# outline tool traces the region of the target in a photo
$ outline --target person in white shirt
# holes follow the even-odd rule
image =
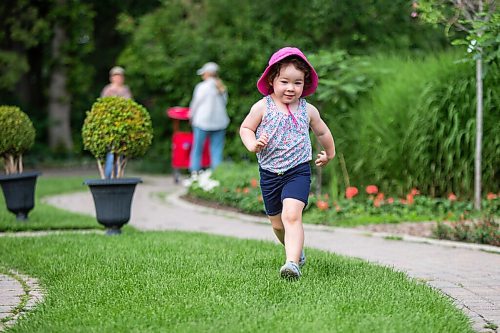
[[[210,142],[210,170],[214,169],[223,161],[223,152],[225,137],[225,132],[230,120],[227,114],[226,108],[228,96],[226,87],[218,76],[219,66],[213,62],[208,62],[196,72],[204,80],[197,84],[194,90],[190,106],[190,119],[193,130],[193,144],[190,156],[190,165],[189,169],[192,175],[196,176],[201,171],[201,162],[204,143],[208,135]]]

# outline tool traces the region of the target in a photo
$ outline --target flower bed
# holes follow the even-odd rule
[[[500,214],[500,196],[489,192],[483,202],[483,215],[473,211],[473,203],[461,200],[454,193],[450,193],[447,198],[432,198],[421,194],[417,188],[413,188],[403,197],[388,195],[380,191],[376,185],[369,185],[362,189],[352,186],[347,188],[342,198],[333,198],[327,194],[320,195],[310,194],[309,203],[305,209],[304,222],[309,223],[351,227],[361,225],[415,221],[435,221],[440,222],[447,221],[446,225],[440,223],[434,233],[435,237],[493,244],[500,240],[497,221]],[[224,166],[215,171],[212,177],[220,182],[220,186],[214,188],[209,191],[205,191],[195,183],[189,188],[189,195],[198,198],[234,207],[246,213],[255,214],[264,214],[263,203],[258,182],[258,167],[239,164],[224,164]],[[464,237],[464,233],[471,234]]]

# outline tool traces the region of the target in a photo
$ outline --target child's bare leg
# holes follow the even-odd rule
[[[274,232],[276,236],[281,243],[281,244],[285,245],[285,229],[281,218],[281,214],[280,214],[272,216],[268,216],[272,226]]]
[[[289,198],[285,198],[283,202],[283,210],[281,215],[281,219],[285,230],[284,242],[285,240],[286,261],[291,261],[298,263],[302,252],[304,241],[304,232],[302,222],[302,212],[305,205],[304,203],[296,199]]]

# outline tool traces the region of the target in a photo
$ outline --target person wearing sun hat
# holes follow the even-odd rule
[[[302,275],[301,268],[305,263],[305,255],[303,250],[304,236],[302,221],[302,212],[308,202],[311,179],[311,169],[309,163],[312,159],[312,147],[309,135],[310,127],[323,148],[317,155],[314,164],[319,167],[325,167],[335,155],[335,146],[332,134],[320,115],[319,110],[304,99],[316,91],[319,81],[317,73],[302,51],[295,47],[285,47],[272,54],[267,66],[257,82],[257,89],[264,97],[253,105],[240,127],[240,137],[248,150],[257,154],[260,177],[260,186],[266,212],[276,236],[285,247],[285,263],[280,270],[281,277],[289,279],[298,279]]]
[[[223,160],[223,153],[225,137],[225,132],[230,120],[227,114],[226,108],[228,96],[226,88],[218,74],[219,70],[219,66],[214,62],[207,62],[195,72],[202,78],[202,82],[198,83],[194,89],[190,105],[190,111],[189,115],[193,131],[193,145],[190,154],[190,162],[189,169],[191,173],[191,178],[185,181],[185,185],[190,185],[193,181],[197,180],[201,172],[201,162],[204,143],[206,138],[209,137],[210,143],[210,169],[205,173],[204,177],[209,177],[211,170],[215,169]]]

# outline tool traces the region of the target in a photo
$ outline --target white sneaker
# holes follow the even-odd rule
[[[294,279],[299,279],[301,275],[301,272],[299,267],[295,262],[291,261],[289,261],[282,266],[280,270],[280,274],[282,278],[291,280]]]

